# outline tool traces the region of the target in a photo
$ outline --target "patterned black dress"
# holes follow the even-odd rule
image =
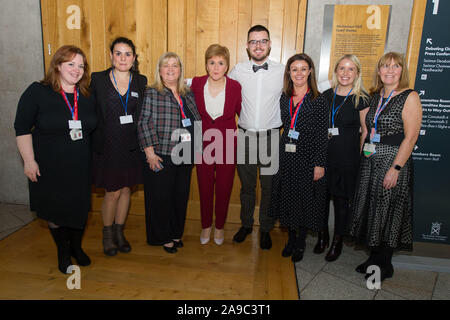
[[[377,131],[381,136],[381,143],[376,143],[376,153],[368,158],[362,155],[359,175],[350,224],[350,234],[357,242],[365,244],[370,248],[377,248],[384,246],[400,250],[412,250],[413,234],[413,161],[411,155],[400,172],[396,186],[387,191],[383,186],[383,182],[385,175],[393,163],[398,151],[404,132],[402,112],[406,99],[413,90],[408,89],[392,98],[378,118]],[[377,94],[371,98],[369,111],[366,117],[366,123],[369,134],[374,126],[373,119],[381,96]]]
[[[104,116],[104,129],[105,135],[104,148],[102,153],[93,152],[93,168],[94,184],[99,188],[104,188],[109,192],[118,190],[124,187],[131,187],[135,185],[143,183],[143,174],[144,156],[139,148],[132,150],[129,149],[130,141],[137,142],[137,134],[136,127],[132,124],[120,124],[120,117],[126,115],[119,94],[113,84],[108,78],[106,82],[107,92],[106,96],[108,109]],[[130,94],[134,92],[139,92],[136,81],[131,81],[130,92],[127,110],[128,114],[135,114],[135,111],[138,106],[138,99]],[[126,100],[126,93],[122,97],[124,104]],[[133,121],[137,123],[138,119],[135,115]]]
[[[301,227],[314,231],[319,231],[323,228],[326,204],[326,178],[324,177],[317,181],[313,181],[315,166],[326,168],[326,163],[328,136],[327,137],[328,128],[327,123],[328,107],[321,95],[313,101],[311,99],[312,95],[310,92],[305,99],[299,113],[295,128],[299,133],[299,139],[295,140],[288,137],[291,120],[290,115],[289,98],[283,93],[280,100],[281,116],[284,130],[280,139],[279,154],[279,171],[273,176],[271,199],[269,210],[269,216],[279,220],[281,225],[290,229],[296,230]],[[285,143],[296,143],[296,153],[285,152]]]

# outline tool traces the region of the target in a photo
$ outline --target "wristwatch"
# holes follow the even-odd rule
[[[396,170],[399,171],[403,168],[399,165],[397,164],[396,164],[392,167]]]

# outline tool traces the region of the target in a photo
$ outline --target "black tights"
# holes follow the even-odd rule
[[[348,198],[344,197],[333,196],[334,214],[335,215],[334,222],[334,234],[341,236],[345,235],[346,231],[348,218],[350,213],[349,200]],[[324,230],[328,235],[328,228],[329,210],[326,211],[325,218]]]
[[[305,249],[306,242],[307,228],[301,227],[296,230],[290,229],[288,235],[289,235],[288,244],[295,248]]]

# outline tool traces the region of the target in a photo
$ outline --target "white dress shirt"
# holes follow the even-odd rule
[[[258,131],[271,129],[280,127],[282,124],[280,112],[280,98],[283,87],[284,65],[274,61],[267,59],[268,66],[268,70],[261,69],[254,73],[252,66],[256,63],[251,61],[239,63],[229,72],[228,76],[241,84],[242,90],[242,108],[238,123],[239,126],[247,130]]]
[[[224,112],[225,94],[226,81],[223,89],[216,97],[212,97],[209,91],[209,85],[207,80],[206,83],[204,87],[204,97],[206,110],[213,120],[214,120],[223,115]]]

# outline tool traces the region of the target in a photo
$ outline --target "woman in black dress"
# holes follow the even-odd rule
[[[380,280],[391,277],[394,272],[392,261],[393,250],[412,250],[413,238],[413,165],[412,152],[419,135],[422,117],[422,107],[418,93],[409,88],[408,73],[404,56],[395,52],[389,52],[382,56],[378,63],[374,86],[371,90],[371,97],[365,121],[367,128],[367,136],[364,144],[359,176],[357,183],[350,225],[350,235],[357,241],[367,246],[371,252],[369,259],[357,267],[355,271],[366,274],[366,278],[370,277],[368,266],[375,265],[380,268]]]
[[[296,54],[288,60],[285,71],[283,92],[280,100],[281,116],[284,130],[280,140],[280,161],[278,173],[274,176],[269,211],[269,215],[280,220],[281,225],[289,229],[289,239],[282,253],[284,257],[292,256],[292,262],[300,261],[303,257],[307,230],[320,231],[323,227],[326,202],[326,181],[324,176],[325,172],[327,149],[327,105],[317,89],[314,64],[311,58],[305,54]]]
[[[99,121],[93,136],[93,144],[94,150],[93,159],[94,185],[106,190],[102,206],[103,226],[103,241],[104,253],[109,256],[114,256],[118,251],[126,253],[131,251],[131,246],[124,236],[123,231],[129,208],[131,191],[132,186],[143,183],[143,173],[144,157],[138,145],[137,132],[137,125],[147,81],[146,77],[139,74],[136,49],[132,41],[126,38],[120,37],[114,40],[110,48],[112,67],[102,72],[92,73],[91,87],[96,103],[97,116]]]
[[[332,81],[332,88],[327,90],[323,94],[329,108],[328,156],[327,175],[328,193],[333,200],[335,218],[334,223],[334,234],[332,244],[325,258],[328,262],[336,260],[342,252],[343,240],[346,230],[348,218],[350,211],[350,202],[353,198],[359,165],[359,161],[362,143],[360,132],[361,127],[365,129],[364,120],[365,114],[363,110],[368,107],[368,95],[363,86],[360,63],[356,55],[345,55],[336,61]],[[318,242],[314,249],[314,253],[322,253],[328,245],[329,241],[328,224],[328,210],[327,212],[323,231],[319,232]]]
[[[24,161],[24,173],[29,178],[30,200],[31,211],[36,211],[38,217],[48,221],[48,225],[58,249],[58,268],[63,273],[67,273],[73,256],[81,266],[88,266],[91,261],[81,247],[81,241],[90,208],[91,185],[90,160],[91,156],[90,143],[90,135],[96,125],[95,107],[89,95],[89,69],[85,55],[79,48],[72,46],[63,46],[55,52],[44,80],[32,83],[22,95],[19,102],[14,126],[16,131],[18,149]]]

